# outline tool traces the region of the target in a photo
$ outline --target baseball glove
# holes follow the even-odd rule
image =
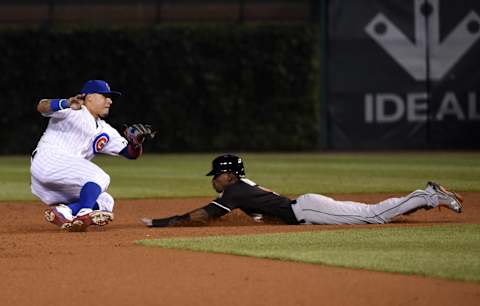
[[[148,139],[152,139],[154,138],[156,133],[149,124],[138,124],[126,125],[125,123],[124,128],[124,135],[128,142],[134,145],[134,146],[138,146],[142,145],[144,141],[148,138]]]

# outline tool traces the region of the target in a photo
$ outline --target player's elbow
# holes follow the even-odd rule
[[[37,105],[37,110],[38,112],[43,114],[48,112],[50,107],[49,104],[49,100],[47,99],[43,99],[39,101]]]

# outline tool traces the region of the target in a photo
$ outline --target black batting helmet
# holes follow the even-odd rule
[[[235,155],[229,154],[225,154],[217,157],[212,161],[212,170],[205,175],[210,176],[215,176],[223,173],[230,172],[235,174],[240,177],[245,176],[244,166],[243,162],[241,158]]]

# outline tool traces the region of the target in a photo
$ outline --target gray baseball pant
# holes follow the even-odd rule
[[[298,220],[304,224],[382,224],[390,222],[393,218],[415,209],[422,208],[426,206],[435,207],[439,204],[437,197],[423,190],[417,190],[404,197],[392,198],[387,199],[377,204],[370,205],[362,203],[349,201],[338,201],[326,196],[315,194],[306,194],[301,196],[296,199],[296,203],[291,206]]]

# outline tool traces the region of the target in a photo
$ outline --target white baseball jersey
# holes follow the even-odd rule
[[[101,153],[112,155],[116,155],[127,146],[128,141],[119,134],[116,130],[103,120],[99,118],[95,119],[84,105],[80,110],[66,109],[42,115],[50,117],[48,126],[37,146],[31,165],[32,193],[38,197],[46,204],[69,203],[78,200],[80,191],[83,185],[88,182],[95,182],[102,188],[102,192],[97,201],[102,210],[113,211],[113,198],[105,192],[110,182],[110,177],[99,167],[90,161],[96,154]]]

